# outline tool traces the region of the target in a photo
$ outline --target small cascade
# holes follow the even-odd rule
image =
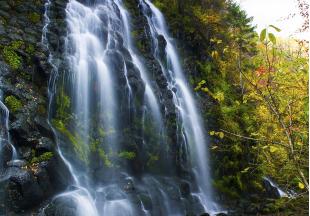
[[[6,181],[11,177],[14,172],[14,166],[19,164],[23,164],[23,161],[19,160],[18,159],[18,155],[16,149],[12,143],[10,139],[9,128],[9,111],[7,107],[3,104],[3,94],[1,90],[0,91],[0,215],[5,214],[4,206],[5,208],[4,201],[5,199],[4,192]]]
[[[263,182],[266,189],[269,194],[270,192],[270,195],[276,198],[286,197],[290,198],[294,198],[296,196],[296,192],[295,192],[291,190],[287,190],[285,191],[278,185],[268,177],[263,177]]]
[[[6,169],[6,164],[4,164],[8,161],[15,162],[13,163],[18,162],[18,157],[16,149],[12,143],[11,142],[9,132],[9,111],[7,107],[3,104],[3,96],[1,91],[0,94],[0,164],[1,162],[0,169],[0,181],[4,180],[10,177],[9,171],[10,170]],[[10,152],[11,156],[6,155]]]

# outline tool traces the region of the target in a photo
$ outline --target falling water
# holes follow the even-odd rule
[[[53,73],[50,80],[49,92],[50,102],[49,120],[54,129],[59,154],[69,169],[73,178],[72,185],[64,192],[53,198],[56,203],[61,201],[75,204],[75,214],[80,216],[89,215],[95,216],[100,215],[130,216],[139,215],[184,215],[192,210],[197,213],[213,212],[217,209],[212,199],[212,193],[210,182],[206,141],[202,124],[189,88],[186,83],[173,41],[168,34],[162,14],[149,2],[140,1],[145,10],[150,7],[152,13],[146,13],[154,47],[154,56],[160,65],[170,90],[177,89],[173,96],[174,105],[178,111],[178,134],[179,140],[190,153],[194,165],[192,173],[196,174],[197,183],[182,179],[171,176],[158,176],[145,168],[152,160],[165,166],[168,171],[171,160],[164,161],[155,154],[159,147],[161,154],[167,154],[166,131],[166,124],[157,84],[151,80],[150,72],[146,68],[143,60],[136,49],[131,36],[130,16],[120,0],[110,0],[81,3],[75,0],[70,0],[66,7],[67,34],[65,38],[64,57],[63,62],[55,61],[52,52],[49,60],[53,68]],[[160,55],[157,40],[157,35],[163,35],[167,43],[165,56],[166,62]],[[180,185],[198,186],[198,193],[188,194],[180,191]],[[46,35],[50,21],[46,12],[45,16],[46,24],[43,30],[43,43],[48,43]],[[150,149],[155,149],[155,153],[148,153]],[[48,0],[46,8],[52,3]],[[150,134],[154,136],[153,140],[149,138]]]
[[[279,196],[280,197],[289,197],[291,198],[297,195],[296,194],[294,191],[290,190],[286,192],[281,189],[278,185],[269,178],[267,177],[263,177],[264,180],[268,182],[269,182],[270,185],[276,189]]]
[[[12,151],[11,160],[14,161],[18,159],[17,154],[17,152],[14,146],[11,142],[9,132],[9,111],[7,107],[3,104],[2,99],[3,101],[3,96],[1,90],[0,91],[0,156],[1,160],[3,159],[3,155],[2,155],[4,147],[7,145],[11,150]],[[2,175],[2,172],[5,171],[1,166],[0,175]]]
[[[152,87],[152,85],[147,75],[146,70],[143,65],[135,51],[132,43],[131,32],[129,21],[129,15],[119,0],[117,0],[116,3],[120,11],[123,25],[124,27],[125,45],[129,52],[132,58],[133,64],[138,68],[141,75],[141,77],[145,84],[145,99],[147,103],[147,109],[149,109],[152,116],[152,119],[155,123],[157,130],[156,132],[164,136],[163,132],[164,126],[158,102]]]
[[[213,195],[211,185],[211,181],[208,164],[207,142],[204,134],[204,130],[192,95],[186,83],[182,70],[179,58],[173,43],[173,39],[169,36],[163,15],[149,0],[141,0],[140,2],[143,6],[145,15],[147,18],[151,32],[154,49],[154,55],[162,67],[162,70],[166,72],[166,76],[169,83],[169,89],[177,88],[179,90],[174,95],[174,100],[177,105],[182,117],[184,130],[188,141],[187,145],[189,146],[195,166],[194,171],[201,191],[200,195],[205,207],[207,211],[217,211],[218,208],[212,199]],[[159,52],[157,36],[163,36],[166,42],[166,46],[165,51],[166,57],[163,61]],[[151,13],[148,13],[150,9]]]

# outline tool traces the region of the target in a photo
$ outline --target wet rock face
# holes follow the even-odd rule
[[[168,82],[164,75],[165,71],[162,70],[161,66],[155,58],[153,54],[154,48],[152,43],[151,34],[147,20],[142,11],[143,10],[142,6],[138,0],[126,0],[125,2],[131,16],[131,22],[132,34],[134,43],[138,51],[138,53],[143,60],[145,68],[149,75],[149,79],[152,80],[152,86],[157,97],[163,117],[164,124],[166,128],[167,144],[167,152],[159,151],[159,158],[173,162],[169,165],[159,162],[156,164],[157,170],[152,167],[145,167],[145,172],[159,172],[162,174],[182,175],[180,174],[188,168],[186,167],[181,167],[181,161],[180,148],[181,144],[177,137],[179,133],[177,123],[177,109],[173,100],[173,93],[168,87]],[[163,36],[159,35],[157,39],[159,46],[159,55],[164,58],[165,54],[166,41]],[[152,154],[152,150],[145,146],[144,150],[147,155]]]
[[[0,212],[7,212],[7,214],[14,214],[11,212],[21,212],[30,209],[34,209],[41,204],[44,200],[48,199],[65,186],[70,179],[70,176],[66,175],[67,171],[62,161],[54,150],[55,146],[54,135],[47,121],[48,98],[47,89],[51,70],[51,66],[48,62],[48,51],[45,46],[41,43],[42,37],[42,31],[44,24],[44,7],[45,1],[41,0],[31,0],[26,2],[20,1],[0,1],[0,89],[3,95],[2,101],[10,111],[9,120],[9,131],[12,143],[15,147],[18,155],[18,161],[11,161],[12,147],[8,144],[1,146],[0,155],[1,161],[0,172],[2,177],[7,180],[1,182],[0,189]],[[61,32],[61,21],[59,21],[57,29],[49,37],[53,43],[54,48],[60,47],[61,40],[57,39],[57,32]],[[50,12],[54,14],[55,19],[60,19],[63,8]],[[54,9],[58,9],[64,5],[66,1],[56,0]]]
[[[271,184],[271,183],[272,182],[267,179],[263,179],[263,185],[266,191],[266,193],[267,197],[276,199],[281,198],[280,192],[279,191],[277,187]]]
[[[42,34],[43,24],[44,1],[31,0],[24,5],[18,1],[0,1],[0,47],[5,48],[6,52],[0,52],[0,88],[4,94],[4,101],[9,95],[12,100],[7,100],[6,104],[10,110],[10,132],[13,142],[22,161],[10,161],[9,157],[5,158],[3,165],[10,171],[10,177],[1,185],[0,194],[4,188],[4,198],[0,204],[6,202],[6,208],[1,210],[8,213],[15,212],[20,213],[30,209],[36,211],[45,200],[48,204],[44,215],[77,215],[76,200],[60,197],[49,202],[52,196],[59,192],[63,192],[72,181],[68,170],[55,150],[55,144],[54,135],[47,121],[47,114],[48,98],[47,93],[48,81],[51,75],[52,68],[48,61],[48,51],[53,55],[53,63],[57,63],[59,74],[65,74],[70,70],[64,55],[67,30],[65,18],[66,0],[53,0],[48,13],[50,21],[46,37],[49,46],[49,50],[40,43]],[[122,120],[121,125],[122,135],[116,134],[122,146],[129,152],[135,152],[137,156],[125,162],[135,175],[147,172],[182,176],[182,178],[191,179],[187,166],[179,152],[182,144],[178,141],[178,131],[176,106],[173,101],[173,92],[177,89],[169,89],[161,67],[152,54],[152,45],[146,19],[141,13],[138,0],[129,0],[132,7],[133,30],[139,51],[144,59],[146,68],[151,74],[150,79],[159,100],[161,110],[164,115],[164,122],[167,127],[167,144],[168,154],[164,150],[155,155],[151,155],[153,146],[143,146],[143,136],[141,128],[142,109],[123,109],[128,101],[128,96],[124,90],[126,86],[126,80],[124,74],[125,65],[133,96],[132,104],[142,108],[145,85],[136,66],[132,62],[129,52],[123,46],[123,39],[117,36],[114,44],[115,50],[110,55],[109,64],[115,75],[117,98],[123,106],[119,107],[117,111]],[[141,184],[128,180],[120,183],[122,190],[114,192],[112,188],[104,198],[113,201],[125,196],[141,210],[141,202],[145,209],[150,211],[157,215],[166,215],[161,198],[158,183],[150,179]],[[168,198],[173,206],[177,206],[176,211],[183,211],[189,214],[196,215],[204,212],[198,197],[191,195],[192,186],[187,182],[171,183],[180,179],[172,179],[168,182],[159,187],[168,194]],[[112,169],[108,169],[99,156],[94,154],[90,165],[95,182],[103,183],[114,174]],[[159,52],[163,55],[167,41],[161,36],[157,36],[160,47]],[[104,24],[107,15],[103,13],[99,16]],[[94,84],[92,95],[96,96],[98,90]],[[105,41],[107,32],[102,30],[102,40]],[[5,156],[13,151],[7,146]],[[173,161],[172,165],[167,165],[165,161]],[[99,112],[94,105],[92,111]],[[87,1],[87,4],[93,4],[93,1]],[[56,111],[52,111],[51,115],[55,115]],[[75,50],[65,50],[70,53]],[[73,148],[67,144],[66,148]],[[149,192],[143,188],[150,188]]]

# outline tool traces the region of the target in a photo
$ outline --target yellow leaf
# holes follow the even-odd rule
[[[222,140],[224,137],[224,133],[223,132],[219,132],[218,135]]]
[[[212,58],[216,59],[218,56],[218,52],[216,51],[212,51],[211,54]]]
[[[278,148],[274,146],[270,146],[269,152],[270,151],[272,153],[273,153],[278,150]]]
[[[305,187],[303,183],[300,182],[299,181],[298,186],[300,189],[304,189]]]
[[[209,133],[212,137],[215,133],[215,131],[210,131]]]
[[[222,92],[216,92],[213,97],[219,101],[219,102],[223,102],[225,99],[224,93]]]
[[[212,146],[211,149],[214,150],[218,148],[218,146]]]
[[[209,92],[209,89],[206,87],[200,89],[205,92]]]

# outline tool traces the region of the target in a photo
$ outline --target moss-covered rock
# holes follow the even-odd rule
[[[6,46],[5,48],[4,46],[2,53],[3,57],[8,64],[9,64],[12,69],[16,70],[20,68],[21,66],[22,60],[20,56],[16,53],[12,47]]]
[[[37,12],[33,12],[28,14],[28,19],[33,23],[38,23],[39,22],[41,18],[40,14],[36,13]]]
[[[54,155],[53,152],[46,152],[41,155],[37,157],[33,157],[31,161],[31,164],[38,163],[45,161],[47,161],[51,159]]]
[[[14,113],[15,112],[16,112],[22,108],[22,104],[21,101],[14,96],[12,95],[8,96],[5,99],[5,103],[10,111]]]

